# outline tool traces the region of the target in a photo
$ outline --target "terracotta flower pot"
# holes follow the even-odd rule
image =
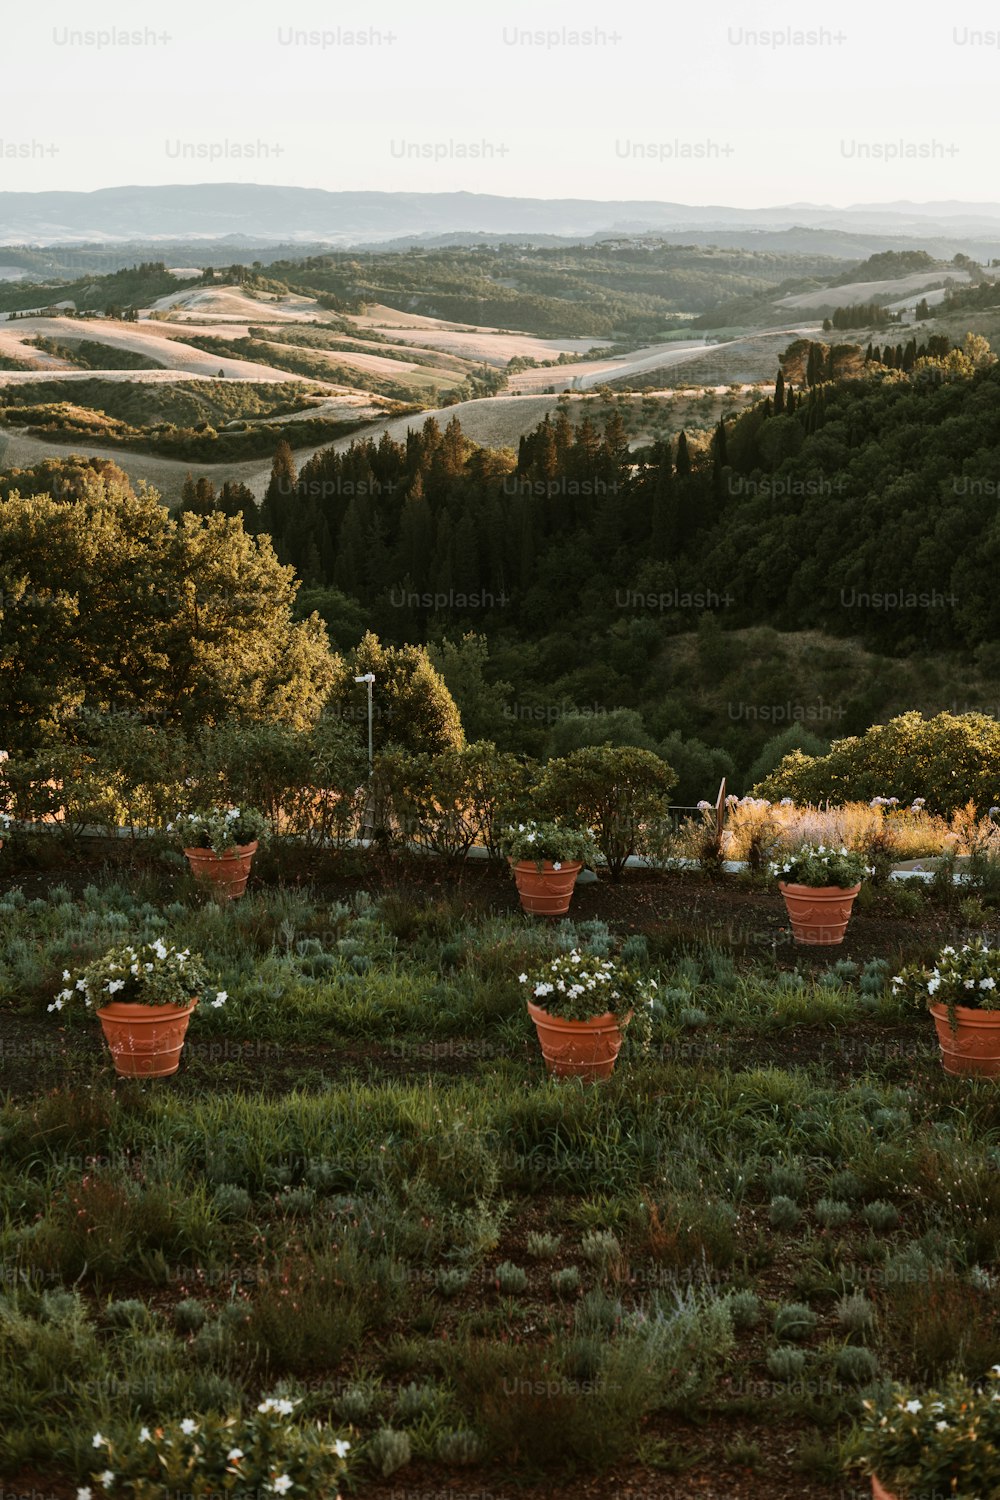
[[[872,1488],[873,1500],[896,1500],[896,1496],[884,1487],[875,1476],[872,1476]]]
[[[952,1030],[946,1005],[933,1004],[929,1007],[935,1023],[944,1071],[957,1075],[991,1077],[1000,1076],[1000,1012],[987,1011],[959,1006],[955,1006],[956,1028]]]
[[[244,894],[253,858],[258,848],[258,842],[254,841],[246,846],[235,846],[219,856],[209,849],[201,848],[188,848],[184,850],[195,878],[213,883],[221,895],[229,899],[234,899]]]
[[[540,871],[533,861],[511,862],[523,910],[530,913],[549,916],[562,916],[568,912],[577,876],[583,867],[581,862],[564,862],[557,871],[551,861],[545,861]]]
[[[177,1072],[191,1013],[197,1004],[196,998],[186,1007],[171,1005],[154,1005],[111,1001],[96,1012],[112,1055],[116,1071],[122,1077],[163,1077]]]
[[[555,1077],[578,1077],[590,1081],[609,1077],[613,1071],[623,1040],[624,1029],[632,1015],[631,1010],[621,1019],[609,1012],[589,1020],[579,1021],[555,1017],[528,1000],[527,1009],[535,1025],[547,1070]]]
[[[795,941],[800,944],[830,946],[839,944],[843,941],[855,899],[860,891],[860,884],[847,888],[835,886],[814,887],[791,883],[779,882],[779,889],[782,893],[791,923]]]

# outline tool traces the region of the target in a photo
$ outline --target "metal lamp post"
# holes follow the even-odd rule
[[[369,784],[362,824],[362,832],[367,834],[369,839],[374,835],[373,780],[373,695],[374,673],[369,672],[354,678],[356,684],[367,684],[368,712],[368,778]]]
[[[373,772],[373,695],[374,673],[370,672],[354,678],[355,683],[366,683],[368,692],[368,755],[369,779]]]

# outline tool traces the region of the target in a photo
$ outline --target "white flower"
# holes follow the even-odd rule
[[[114,1471],[109,1470],[105,1470],[98,1476],[100,1482],[105,1489],[110,1488],[115,1479]]]
[[[139,1440],[145,1442],[151,1441],[152,1439],[150,1429],[144,1425],[140,1430],[139,1435]]]
[[[948,1423],[943,1420],[936,1422],[936,1430],[939,1432],[944,1431],[948,1429]]]
[[[553,861],[553,870],[557,871],[561,870],[562,866],[561,861]]]
[[[71,977],[70,971],[64,970],[62,975],[63,981],[68,981]]]
[[[92,1441],[92,1445],[95,1449],[104,1446],[107,1441],[101,1433],[98,1432],[94,1434]]]
[[[915,1398],[905,1403],[905,1410],[911,1414],[915,1414],[921,1410],[924,1404],[918,1399]]]
[[[979,989],[992,990],[996,987],[995,980],[991,977],[987,977],[980,980]]]
[[[77,1491],[76,1500],[93,1500],[92,1489],[88,1486],[83,1487],[78,1487]]]
[[[228,998],[228,992],[224,991],[218,991],[215,998],[211,1003],[214,1008],[222,1007],[226,1002]]]
[[[345,1458],[351,1447],[350,1442],[342,1439],[336,1441],[334,1445],[334,1450],[338,1458]]]
[[[181,1432],[185,1435],[191,1435],[197,1431],[197,1424],[193,1419],[187,1418],[182,1420],[181,1425]]]
[[[227,1453],[227,1462],[235,1463],[244,1457],[243,1451],[236,1446]]]
[[[523,972],[518,976],[519,983],[523,984],[528,982],[528,977],[527,973]]]
[[[81,978],[76,981],[75,987],[77,991],[86,991],[87,987],[86,980]]]
[[[272,1490],[278,1494],[285,1494],[292,1486],[293,1482],[287,1474],[283,1474],[276,1477],[271,1486]]]
[[[107,992],[113,995],[125,987],[125,980],[109,980],[106,986]]]
[[[274,1413],[284,1416],[291,1415],[297,1402],[287,1398],[267,1398],[258,1405],[258,1411],[265,1414]]]

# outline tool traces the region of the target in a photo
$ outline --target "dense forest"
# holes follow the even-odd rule
[[[995,635],[1000,621],[989,584],[1000,531],[984,496],[996,491],[1000,440],[1000,373],[975,342],[946,358],[913,344],[908,372],[883,365],[872,350],[859,379],[837,382],[815,377],[825,345],[813,344],[805,390],[779,376],[774,395],[717,428],[709,443],[679,440],[630,452],[621,418],[613,411],[600,431],[587,418],[574,427],[565,404],[511,453],[480,448],[467,441],[456,419],[443,430],[431,419],[400,444],[387,437],[317,454],[296,476],[287,449],[279,456],[260,520],[282,556],[308,584],[332,585],[364,605],[387,635],[425,630],[436,609],[423,598],[447,597],[447,613],[475,619],[536,633],[555,599],[574,598],[588,617],[614,618],[621,590],[726,598],[729,622],[820,628],[903,649],[919,646],[973,647]],[[943,595],[941,606],[857,606],[855,597]]]
[[[997,506],[1000,447],[1000,372],[984,340],[970,335],[961,349],[935,335],[882,346],[799,339],[785,349],[771,394],[713,428],[635,445],[615,404],[575,405],[567,399],[514,449],[486,449],[469,440],[458,424],[415,418],[407,439],[358,440],[340,451],[324,447],[297,472],[288,444],[280,442],[263,506],[236,480],[218,488],[195,472],[184,488],[182,513],[242,517],[247,532],[265,534],[302,582],[296,614],[320,613],[335,649],[350,650],[369,628],[388,644],[427,642],[473,733],[543,756],[604,737],[656,749],[679,771],[681,800],[703,795],[722,772],[744,786],[774,765],[775,748],[857,733],[890,710],[982,707],[998,674],[998,609],[991,584],[1000,547]],[[148,441],[207,457],[249,435],[270,454],[283,432],[266,421],[311,399],[275,384],[181,382],[170,388],[170,419],[148,426],[163,395],[150,386],[80,382],[81,400],[94,384],[126,444]],[[72,497],[81,462],[69,458],[3,477],[0,492]],[[86,413],[61,405],[64,438]],[[31,391],[37,401],[66,392],[41,381]],[[5,417],[31,421],[31,409],[9,407]]]
[[[619,414],[572,423],[568,401],[511,451],[473,445],[455,419],[444,428],[430,418],[398,443],[387,437],[320,452],[298,472],[283,445],[260,513],[235,489],[217,499],[207,484],[189,487],[184,509],[201,514],[242,508],[247,526],[271,534],[278,554],[303,580],[300,608],[320,611],[335,645],[346,650],[370,627],[388,642],[429,641],[469,720],[502,743],[539,751],[606,735],[669,750],[685,790],[704,787],[719,769],[745,775],[778,732],[831,736],[861,731],[890,704],[901,709],[931,691],[930,707],[956,706],[941,698],[961,661],[980,684],[994,675],[1000,612],[992,582],[1000,547],[996,502],[1000,453],[1000,372],[982,341],[971,337],[963,350],[947,350],[940,339],[904,346],[906,369],[895,367],[897,351],[809,343],[791,348],[770,396],[712,432],[630,450]],[[853,378],[828,378],[838,349],[850,349]]]

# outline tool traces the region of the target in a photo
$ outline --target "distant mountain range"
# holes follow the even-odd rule
[[[802,203],[755,209],[634,200],[540,199],[467,193],[340,192],[259,184],[210,183],[193,185],[125,186],[86,192],[0,192],[0,245],[224,242],[238,249],[298,244],[369,247],[417,243],[467,243],[478,238],[575,238],[664,234],[694,242],[788,251],[806,248],[854,259],[908,241],[944,257],[962,250],[981,259],[1000,256],[1000,203],[955,202],[856,204],[842,208]]]

